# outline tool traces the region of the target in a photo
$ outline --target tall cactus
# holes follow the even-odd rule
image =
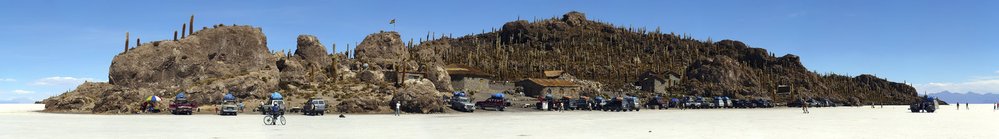
[[[186,34],[185,36],[187,29],[187,24],[183,24],[182,27],[181,33],[181,37],[182,39],[186,37]]]
[[[129,36],[129,32],[126,32],[126,39],[125,43],[124,52],[127,52],[129,47],[129,38],[130,40]]]
[[[190,28],[188,32],[192,34],[193,34],[194,25],[193,24],[194,19],[194,15],[192,14],[189,21]]]

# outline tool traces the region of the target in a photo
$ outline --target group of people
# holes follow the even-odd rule
[[[955,102],[957,109],[957,110],[961,110],[960,109],[961,104],[958,102],[956,104]],[[969,103],[965,103],[965,107],[967,111],[968,110],[970,109],[969,106],[970,106]]]
[[[995,103],[993,105],[993,110],[999,110],[999,102]],[[964,104],[967,111],[968,109],[969,111],[970,107],[969,103],[968,103],[967,103]],[[961,104],[959,103],[955,103],[956,105],[957,110],[961,110],[960,109]]]

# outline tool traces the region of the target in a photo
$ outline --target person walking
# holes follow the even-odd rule
[[[565,107],[564,102],[560,102],[559,104],[559,108],[558,111],[560,112],[564,112],[564,105]]]
[[[802,109],[804,114],[808,114],[809,113],[808,108],[808,104],[804,103],[802,105]],[[800,102],[805,102],[804,99],[799,99],[802,101]]]
[[[400,116],[401,112],[401,103],[398,101],[396,101],[395,104],[394,109],[395,107],[395,116]]]

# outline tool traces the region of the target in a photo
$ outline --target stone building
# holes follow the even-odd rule
[[[474,68],[462,65],[452,65],[454,64],[445,66],[445,70],[449,73],[448,74],[451,78],[451,84],[454,90],[475,91],[485,91],[489,89],[490,78],[494,76],[494,75],[486,73]]]
[[[578,96],[580,91],[580,86],[571,81],[558,79],[540,79],[531,78],[523,80],[514,83],[519,87],[523,88],[525,96],[536,97],[551,93],[555,96]]]
[[[666,89],[677,85],[680,80],[677,74],[671,72],[667,72],[663,74],[656,73],[654,72],[648,71],[643,73],[638,76],[638,80],[634,85],[641,87],[641,90],[649,92],[660,93],[666,93]]]

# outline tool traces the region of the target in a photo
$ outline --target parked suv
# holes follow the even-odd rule
[[[320,98],[311,98],[305,102],[302,109],[303,114],[308,115],[324,115],[324,114],[327,109],[327,105],[324,99]]]

